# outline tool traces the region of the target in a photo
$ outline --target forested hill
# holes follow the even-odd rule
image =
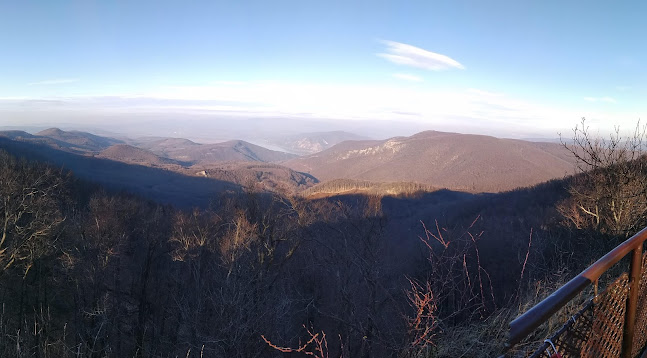
[[[498,192],[535,185],[552,179],[559,179],[574,173],[574,159],[570,152],[562,145],[553,143],[539,143],[486,136],[432,131],[425,131],[409,137],[398,137],[382,140],[345,141],[321,152],[287,161],[283,164],[295,170],[310,173],[322,181],[337,179],[349,179],[379,182],[415,182],[431,186],[453,190],[476,192]]]
[[[126,190],[160,202],[187,208],[195,206],[205,208],[209,206],[211,200],[225,193],[241,192],[244,186],[269,191],[286,191],[293,192],[317,184],[316,178],[276,164],[257,162],[233,162],[206,164],[199,164],[188,166],[170,159],[158,156],[147,150],[123,144],[111,145],[96,155],[91,156],[53,148],[50,143],[44,144],[29,141],[13,140],[0,137],[0,148],[17,155],[44,162],[70,170],[80,178],[101,184],[113,190]]]
[[[164,203],[169,203],[185,207],[197,206],[207,207],[211,199],[224,192],[231,191],[240,191],[240,186],[236,184],[211,178],[196,176],[190,176],[164,169],[126,163],[107,159],[84,156],[52,148],[46,145],[22,142],[0,138],[0,148],[12,154],[26,157],[30,159],[45,162],[71,171],[80,178],[101,184],[113,190],[124,190],[149,197]]]
[[[578,256],[597,247],[590,242],[579,242],[558,209],[570,201],[566,181],[554,181],[531,188],[500,194],[469,194],[445,190],[414,196],[339,195],[314,200],[268,192],[249,192],[218,197],[208,209],[182,210],[79,182],[63,170],[15,158],[4,151],[0,152],[2,213],[6,220],[0,256],[0,285],[5,309],[0,317],[0,356],[79,357],[101,356],[132,357],[212,356],[217,357],[282,356],[272,345],[295,347],[311,338],[306,328],[319,339],[326,333],[329,355],[388,357],[398,354],[436,352],[440,357],[494,355],[500,347],[506,326],[501,321],[515,316],[522,304],[546,294],[573,271],[581,268],[590,257]],[[29,146],[34,151],[22,153],[33,159],[46,154]],[[9,147],[16,154],[22,146]]]

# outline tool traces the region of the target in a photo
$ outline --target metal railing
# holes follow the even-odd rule
[[[643,244],[647,239],[647,227],[612,250],[541,302],[511,322],[509,326],[509,335],[506,351],[501,357],[509,357],[513,347],[533,332],[591,284],[595,284],[595,292],[594,296],[598,297],[597,286],[598,281],[603,274],[626,256],[631,255],[628,279],[624,273],[618,280],[624,278],[624,283],[627,289],[623,291],[615,290],[616,301],[627,305],[617,312],[625,317],[615,317],[619,320],[618,329],[622,330],[621,346],[616,351],[608,347],[596,352],[593,356],[632,358],[636,356],[636,352],[640,353],[647,337],[638,337],[639,341],[636,341],[636,321],[639,299],[643,300],[647,292],[643,292],[639,295],[640,290],[647,291],[646,284],[647,279],[643,278],[643,261],[647,264],[647,259],[643,260]],[[576,345],[578,349],[586,350],[592,343],[602,333],[596,332],[596,328],[590,324],[578,336],[581,341]],[[582,310],[568,320],[562,328],[553,337],[557,337],[571,328],[582,315],[582,311],[603,303],[592,299]],[[551,341],[546,341],[532,356],[539,356],[539,352],[546,348]],[[579,353],[564,354],[560,352],[564,356],[580,356]],[[589,321],[596,320],[595,314],[589,314]],[[643,333],[645,327],[639,327]],[[641,320],[640,325],[647,324]],[[616,341],[620,338],[613,336]]]

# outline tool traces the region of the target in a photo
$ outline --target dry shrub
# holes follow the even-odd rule
[[[309,337],[304,343],[299,342],[296,348],[286,347],[279,346],[273,343],[262,334],[261,337],[272,349],[284,353],[300,353],[306,356],[311,356],[317,358],[329,358],[330,352],[328,347],[328,343],[326,335],[324,331],[316,332],[315,334],[313,328],[308,328],[304,325],[303,327],[305,328]],[[340,352],[342,352],[340,358],[343,358],[343,353],[344,351],[341,336],[339,340],[341,347]]]
[[[570,275],[563,269],[545,280],[536,280],[525,291],[525,295],[520,297],[516,305],[500,309],[481,321],[467,323],[450,327],[438,335],[437,345],[433,355],[425,356],[438,358],[461,357],[496,357],[504,352],[509,330],[509,323],[547,297],[567,282]],[[542,344],[545,339],[561,328],[564,323],[579,310],[590,295],[586,289],[525,339],[510,350],[511,356],[524,356],[534,351]]]

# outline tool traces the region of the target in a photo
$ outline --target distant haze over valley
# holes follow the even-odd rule
[[[119,132],[109,136],[74,130],[66,131],[55,127],[32,133],[18,130],[0,131],[0,137],[6,138],[0,147],[13,148],[17,153],[26,152],[39,159],[70,169],[79,175],[117,188],[122,187],[156,198],[173,201],[181,197],[183,204],[205,202],[205,198],[227,190],[255,190],[299,193],[321,182],[345,180],[313,190],[319,195],[331,188],[357,188],[394,194],[401,188],[420,190],[448,189],[473,193],[506,191],[564,177],[574,173],[574,160],[562,144],[497,138],[488,136],[431,131],[385,139],[373,139],[350,132],[340,131],[311,132],[268,137],[253,144],[243,140],[228,140],[215,143],[199,143],[182,137],[134,136]],[[152,172],[142,177],[140,168],[163,170],[157,175]],[[117,173],[105,165],[109,162],[122,163]],[[189,181],[202,180],[200,185],[183,183],[184,178]]]
[[[579,117],[574,117],[573,121],[559,130],[554,128],[532,127],[506,122],[490,125],[480,124],[468,118],[455,117],[449,120],[431,120],[421,121],[407,118],[376,120],[362,120],[327,118],[314,118],[294,116],[277,116],[259,117],[236,114],[224,114],[181,112],[127,112],[123,111],[109,112],[52,109],[47,111],[35,110],[26,104],[25,111],[3,111],[0,99],[0,130],[21,129],[34,133],[55,126],[64,130],[79,130],[109,136],[118,136],[141,137],[145,136],[183,138],[202,143],[213,143],[231,140],[245,140],[253,143],[271,145],[277,141],[308,133],[332,132],[337,131],[347,132],[362,138],[385,139],[397,136],[409,136],[427,130],[487,135],[504,138],[549,140],[557,138],[559,132],[569,133]]]

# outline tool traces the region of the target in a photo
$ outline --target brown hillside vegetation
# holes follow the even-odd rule
[[[560,209],[580,206],[571,189],[587,174],[502,193],[474,194],[442,190],[407,196],[377,196],[369,193],[330,195],[316,199],[246,190],[212,177],[233,172],[243,163],[221,164],[228,172],[218,173],[216,168],[193,166],[194,176],[59,151],[50,147],[0,138],[0,174],[3,202],[0,213],[8,220],[3,230],[7,235],[0,258],[3,313],[0,317],[0,356],[5,357],[258,357],[283,357],[274,347],[300,347],[310,334],[328,337],[326,349],[330,357],[470,357],[497,356],[506,338],[507,322],[547,295],[615,245],[614,237],[600,232],[594,221],[574,221]],[[186,211],[82,183],[63,170],[12,157],[11,153],[63,166],[83,178],[169,202],[182,203],[184,208],[203,207]],[[329,190],[361,189],[383,184],[340,180],[321,185]],[[275,165],[248,163],[242,168],[254,176],[267,174]],[[531,339],[530,346],[541,344],[548,330]],[[296,175],[300,174],[277,166],[277,174]]]
[[[221,181],[216,179],[185,175],[177,171],[148,165],[139,165],[74,153],[54,148],[46,145],[0,138],[0,150],[5,150],[11,154],[23,156],[32,160],[36,160],[69,170],[81,179],[98,183],[110,189],[129,191],[165,203],[170,203],[180,206],[207,206],[211,200],[224,192],[240,190],[240,186],[233,183]],[[170,168],[183,168],[177,165]]]
[[[195,165],[182,171],[188,175],[195,175],[232,183],[245,187],[249,189],[264,191],[279,191],[296,192],[313,186],[318,183],[317,179],[307,174],[297,172],[284,166],[268,163],[246,162],[230,162],[226,163],[207,165]]]
[[[411,182],[376,182],[346,179],[335,179],[333,180],[321,183],[307,189],[300,193],[304,197],[312,199],[342,194],[351,194],[386,195],[403,195],[407,196],[419,194],[426,192],[431,192],[439,189],[428,185]]]
[[[150,151],[124,144],[116,144],[104,150],[97,155],[97,157],[133,164],[137,164],[158,167],[170,165],[179,165],[176,161],[158,156],[151,152]]]
[[[0,131],[0,137],[6,138],[14,140],[29,140],[29,139],[34,137],[34,136],[24,131],[18,130],[8,130],[6,131]]]
[[[116,160],[122,156],[126,158],[133,157],[128,162],[135,162],[146,165],[146,157],[154,163],[167,160],[159,158],[167,158],[171,161],[167,163],[197,164],[216,163],[233,161],[272,162],[278,162],[296,157],[296,155],[272,150],[240,140],[235,140],[212,144],[198,144],[187,139],[177,138],[146,138],[124,141],[108,137],[104,137],[81,131],[66,131],[56,128],[50,128],[33,135],[23,131],[0,131],[0,137],[20,141],[47,145],[53,148],[75,153],[104,156]],[[128,143],[128,147],[117,147],[105,153],[100,153],[114,145],[123,145]],[[141,150],[155,154],[155,157],[145,154]],[[140,150],[136,155],[136,148]]]
[[[320,153],[284,162],[284,164],[298,171],[308,172],[321,180],[328,180],[340,178],[385,182],[410,181],[456,190],[475,192],[499,192],[532,185],[552,179],[563,177],[574,172],[574,163],[567,150],[558,144],[529,142],[520,140],[502,139],[487,136],[427,131],[408,137],[397,137],[381,141],[349,141],[341,143]]]
[[[441,191],[410,197],[343,195],[312,200],[266,193],[234,193],[218,198],[208,209],[183,211],[125,195],[118,196],[90,187],[83,188],[72,177],[0,154],[1,173],[12,186],[0,186],[3,196],[25,195],[25,188],[38,188],[38,196],[27,195],[30,222],[9,222],[7,248],[19,258],[0,277],[6,311],[0,318],[0,357],[85,357],[104,356],[135,357],[281,357],[261,337],[279,346],[299,346],[304,328],[327,333],[331,357],[466,357],[495,356],[506,324],[487,321],[491,318],[515,316],[519,300],[525,296],[525,286],[533,298],[554,287],[545,277],[552,276],[565,256],[578,265],[589,257],[574,259],[575,243],[556,215],[555,204],[569,196],[562,181],[555,181],[532,188],[499,194],[471,194]],[[76,159],[117,174],[126,173],[127,164],[59,152],[67,158],[66,168]],[[23,223],[44,233],[26,245],[18,246]],[[174,173],[134,165],[141,180]],[[193,177],[186,187],[192,190],[210,179]],[[36,150],[24,143],[10,142],[9,150]],[[3,215],[21,212],[5,205]],[[525,272],[518,257],[529,257]],[[532,233],[532,251],[528,250],[528,233]],[[7,204],[26,202],[19,197]],[[49,173],[47,182],[41,180],[43,173]]]
[[[264,191],[280,191],[297,192],[315,184],[319,181],[309,175],[296,172],[288,168],[264,162],[291,158],[295,155],[270,150],[242,141],[233,141],[222,143],[202,145],[182,138],[149,138],[137,140],[128,140],[129,144],[124,144],[121,140],[78,131],[64,131],[57,128],[51,128],[33,135],[23,131],[0,131],[0,137],[25,144],[25,147],[44,155],[51,163],[72,169],[82,177],[116,187],[129,187],[142,194],[148,193],[155,199],[182,205],[193,200],[197,196],[203,196],[198,202],[207,203],[217,192],[242,187]],[[142,169],[123,165],[121,170],[115,171],[109,168],[120,165],[116,163],[89,161],[81,157],[88,157],[122,163],[161,169],[165,170],[155,177],[141,177]],[[187,186],[189,182],[196,181],[185,176],[198,177],[201,183],[208,185],[208,189],[200,185],[191,188]],[[173,176],[166,172],[174,172],[182,175]],[[206,183],[221,183],[212,186]],[[203,195],[198,194],[202,187]],[[97,163],[103,163],[100,168]]]
[[[140,140],[133,143],[135,146],[149,150],[155,154],[179,161],[195,164],[199,164],[230,161],[244,161],[275,162],[290,159],[295,157],[295,155],[267,149],[241,140],[236,140],[212,144],[199,144],[186,139],[168,138],[151,140]]]
[[[23,131],[14,130],[8,131],[0,131],[0,137],[7,138],[13,140],[31,143],[42,144],[58,149],[76,153],[95,153],[109,147],[114,144],[120,143],[121,141],[111,138],[97,136],[89,133],[74,131],[67,132],[56,128],[52,128],[40,132],[34,135]]]
[[[122,141],[112,138],[104,137],[85,132],[77,131],[64,131],[58,128],[51,128],[37,133],[36,136],[45,137],[68,144],[73,149],[84,151],[100,151],[109,147],[115,144],[121,143]]]
[[[310,187],[318,182],[314,177],[275,164],[255,162],[230,162],[188,166],[170,159],[160,157],[146,150],[123,144],[113,146],[98,154],[71,151],[59,148],[48,143],[41,143],[29,140],[11,140],[0,137],[0,148],[23,155],[71,170],[82,179],[98,182],[111,188],[122,189],[138,193],[152,199],[181,206],[190,205],[205,206],[222,192],[237,191],[242,187],[256,190],[294,192]]]

